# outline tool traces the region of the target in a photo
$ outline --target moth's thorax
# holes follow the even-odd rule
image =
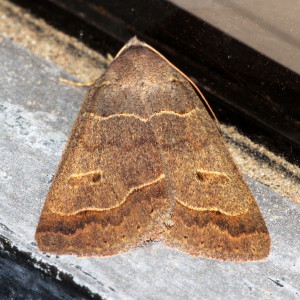
[[[180,73],[175,70],[160,57],[148,49],[137,47],[122,54],[112,63],[109,69],[106,73],[96,84],[90,93],[90,97],[93,101],[86,103],[87,110],[99,114],[100,116],[107,117],[117,113],[122,114],[134,114],[142,118],[149,118],[154,114],[163,111],[169,111],[181,114],[187,113],[196,107],[202,108],[203,106],[192,86]]]

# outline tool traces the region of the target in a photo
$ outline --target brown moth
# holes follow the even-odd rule
[[[60,254],[75,254],[79,256],[109,256],[128,251],[152,240],[162,240],[165,245],[176,248],[191,255],[224,260],[242,261],[263,259],[269,255],[270,237],[261,213],[246,183],[223,141],[216,125],[200,100],[201,94],[190,80],[154,49],[134,38],[127,43],[112,62],[107,70],[90,89],[81,107],[48,194],[35,235],[39,249],[46,252]]]

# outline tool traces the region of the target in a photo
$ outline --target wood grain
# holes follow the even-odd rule
[[[36,238],[40,250],[58,254],[75,254],[79,256],[108,256],[128,251],[152,240],[161,240],[168,246],[177,248],[192,255],[227,260],[242,261],[263,259],[269,254],[270,239],[264,220],[250,191],[223,141],[216,125],[210,116],[191,82],[154,49],[133,38],[119,53],[106,72],[90,89],[80,110],[47,197],[36,232]]]

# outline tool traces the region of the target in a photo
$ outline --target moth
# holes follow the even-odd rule
[[[36,231],[35,238],[41,251],[58,254],[73,254],[79,256],[110,256],[128,251],[150,241],[161,240],[166,246],[175,248],[194,256],[202,256],[216,259],[238,261],[259,260],[267,257],[270,249],[270,237],[260,210],[245,181],[223,141],[218,128],[203,104],[202,94],[188,78],[152,47],[133,37],[120,51],[107,70],[89,90],[79,112],[46,199]]]

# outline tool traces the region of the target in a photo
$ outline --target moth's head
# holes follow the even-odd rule
[[[131,38],[121,49],[117,54],[115,57],[115,59],[128,49],[128,48],[136,46],[140,46],[144,47],[147,46],[145,47],[149,46],[145,43],[141,41],[135,36]]]
[[[153,48],[147,44],[137,39],[137,37],[134,37],[128,41],[115,57],[109,67],[106,80],[110,80],[113,78],[117,81],[122,82],[125,86],[127,81],[131,84],[134,82],[138,85],[147,86],[151,86],[154,84],[158,86],[162,83],[168,81],[168,78],[181,76],[168,62],[164,57]]]

